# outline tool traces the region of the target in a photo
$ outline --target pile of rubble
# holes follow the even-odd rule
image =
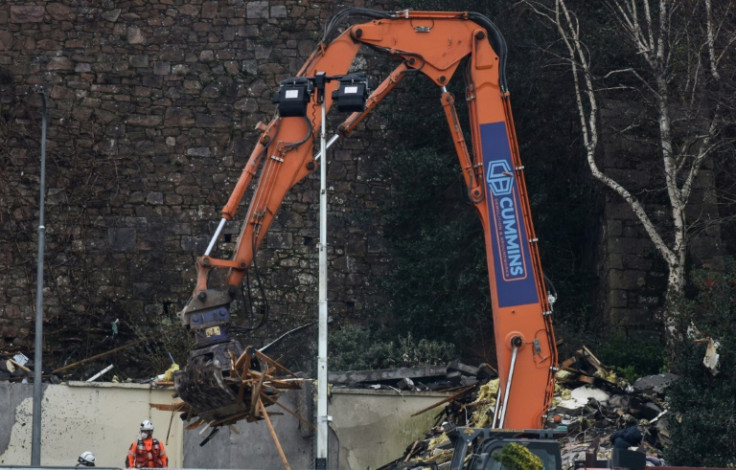
[[[668,414],[665,401],[665,388],[677,378],[671,374],[660,374],[640,378],[631,385],[619,378],[609,369],[603,366],[587,348],[583,348],[574,356],[561,364],[561,371],[557,374],[558,391],[555,398],[555,405],[550,414],[558,428],[564,429],[568,434],[561,440],[562,448],[563,466],[571,466],[577,461],[591,460],[589,454],[594,453],[597,460],[610,460],[615,440],[627,437],[627,432],[634,435],[626,447],[637,447],[646,453],[648,463],[652,465],[663,465],[662,450],[670,443],[667,428]]]
[[[588,466],[596,466],[597,462],[611,459],[615,441],[617,447],[636,447],[646,455],[647,465],[664,465],[662,451],[668,444],[667,421],[668,415],[665,403],[664,389],[676,378],[671,373],[644,377],[631,384],[617,377],[610,369],[603,366],[587,348],[582,348],[572,357],[563,362],[558,373],[554,404],[549,414],[548,427],[560,433],[563,468],[574,468],[577,462],[586,462]],[[400,459],[383,466],[380,470],[433,468],[448,468],[453,452],[452,444],[445,433],[448,423],[452,426],[487,427],[492,419],[498,387],[498,379],[478,380],[477,385],[464,387],[449,399],[438,404],[445,405],[437,417],[435,427],[425,433],[425,439],[414,442]],[[468,383],[473,381],[466,377]]]

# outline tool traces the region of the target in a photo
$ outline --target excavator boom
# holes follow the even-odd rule
[[[321,125],[322,98],[327,111],[331,109],[338,80],[327,80],[318,100],[307,86],[320,78],[346,76],[362,45],[401,60],[401,64],[368,97],[366,108],[350,115],[340,128],[340,136],[347,137],[407,73],[422,73],[438,88],[438,102],[443,108],[467,189],[484,231],[500,385],[494,428],[532,429],[541,427],[552,398],[557,357],[548,294],[544,281],[514,126],[505,74],[506,45],[495,24],[479,13],[465,12],[402,11],[390,13],[361,9],[344,10],[328,26],[325,36],[297,74],[283,83],[294,85],[305,84],[304,113],[282,112],[262,129],[262,133],[222,213],[221,225],[232,219],[248,188],[256,181],[233,256],[229,259],[214,258],[211,253],[218,232],[204,255],[197,259],[197,282],[191,300],[179,314],[183,325],[193,331],[198,342],[186,368],[175,378],[178,392],[194,413],[208,421],[224,422],[243,408],[233,401],[244,400],[241,383],[234,379],[233,359],[245,354],[241,345],[228,335],[229,306],[253,262],[257,250],[277,214],[286,194],[299,182],[317,169],[321,161],[314,153],[314,142]],[[469,111],[469,146],[455,109],[454,98],[446,88],[461,67],[465,68],[466,100]],[[353,15],[369,16],[371,21],[355,24],[337,35],[337,24]],[[227,270],[226,285],[209,286],[212,270]]]

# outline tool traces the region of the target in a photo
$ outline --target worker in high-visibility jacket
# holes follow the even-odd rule
[[[163,468],[168,466],[168,459],[163,444],[153,437],[154,426],[150,420],[144,420],[140,426],[140,435],[139,439],[133,442],[128,452],[125,464],[126,468]]]

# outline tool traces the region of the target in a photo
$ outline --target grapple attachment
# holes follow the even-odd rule
[[[243,412],[247,410],[243,402],[237,400],[239,377],[231,377],[233,357],[237,358],[241,355],[243,349],[239,342],[232,341],[224,344],[217,344],[210,347],[193,351],[184,370],[176,372],[174,376],[175,387],[180,398],[202,419],[207,422],[219,421]]]
[[[179,315],[183,324],[194,332],[197,348],[191,352],[186,367],[174,374],[174,383],[178,396],[184,401],[180,408],[184,419],[198,418],[197,423],[206,423],[212,427],[230,424],[242,419],[253,421],[264,418],[265,407],[277,402],[280,388],[299,388],[301,380],[285,368],[251,346],[244,348],[238,340],[229,338],[227,332],[230,318],[228,308],[229,298],[227,293],[220,291],[207,291],[191,301]]]

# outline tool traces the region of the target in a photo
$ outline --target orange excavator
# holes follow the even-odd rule
[[[229,308],[254,260],[257,251],[287,194],[296,184],[315,171],[323,160],[315,148],[325,109],[351,112],[329,143],[349,136],[363,119],[409,74],[423,74],[437,87],[439,104],[443,107],[469,197],[476,210],[484,231],[500,385],[492,429],[542,429],[553,396],[557,354],[551,320],[550,296],[543,276],[514,125],[505,73],[507,48],[499,29],[483,14],[468,12],[401,11],[389,13],[353,7],[338,14],[328,24],[323,38],[296,76],[283,81],[274,99],[279,111],[271,123],[260,125],[261,135],[224,209],[218,229],[204,255],[197,258],[197,282],[192,297],[179,315],[183,325],[195,334],[196,344],[185,369],[174,376],[177,393],[188,404],[190,414],[216,426],[243,417],[247,419],[257,381],[245,382],[246,375],[262,371],[257,360],[265,358],[254,348],[245,348],[228,334]],[[361,46],[401,60],[398,66],[372,91],[350,68]],[[252,195],[232,258],[223,260],[210,255],[225,223],[234,219],[237,208],[253,183]],[[461,69],[464,73],[471,142],[467,145],[452,95],[446,88]],[[214,271],[223,273],[224,284],[210,286]],[[467,430],[459,433],[475,439],[480,431]],[[354,16],[365,21],[340,28]],[[459,439],[466,449],[470,441]]]

